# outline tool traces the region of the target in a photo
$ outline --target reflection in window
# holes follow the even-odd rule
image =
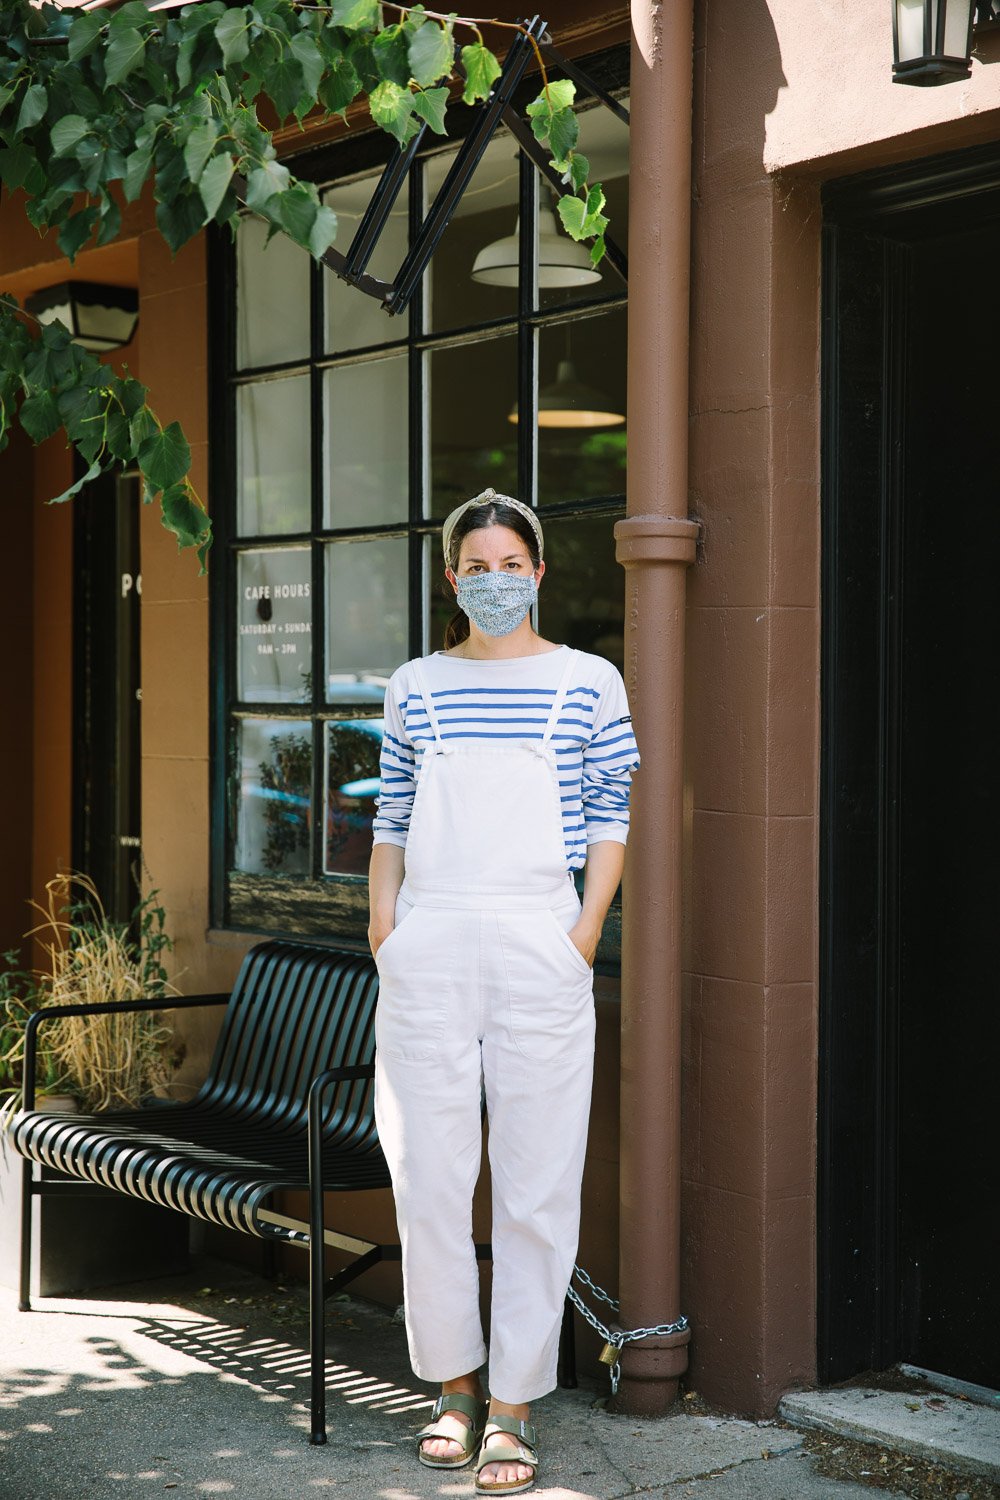
[[[626,313],[623,306],[593,317],[542,329],[539,339],[538,504],[542,506],[560,501],[621,494],[626,488]]]
[[[302,702],[311,696],[311,604],[310,551],[307,547],[278,549],[274,548],[240,552],[238,559],[238,700],[245,702]]]
[[[431,515],[444,516],[458,503],[491,485],[501,493],[517,494],[517,429],[509,420],[516,384],[517,340],[512,334],[490,340],[431,352],[426,358],[428,397],[430,408],[430,483]]]
[[[348,286],[328,269],[323,270],[323,283],[326,307],[325,324],[327,351],[335,352],[392,342],[406,337],[406,319],[390,317],[376,300]],[[403,186],[365,270],[374,277],[389,282],[394,279],[405,256],[408,244],[408,185]],[[338,222],[336,247],[346,253],[378,181],[378,173],[353,182],[336,186],[323,195],[323,202],[334,209]]]
[[[237,770],[234,865],[240,872],[291,875],[308,875],[310,868],[310,811],[312,764],[312,730],[307,720],[247,719],[235,722]]]
[[[539,631],[545,638],[604,656],[622,670],[623,657],[624,572],[616,561],[613,527],[619,513],[544,520],[546,574],[539,590]]]
[[[425,276],[426,327],[438,330],[514,316],[517,310],[517,222],[519,187],[518,151],[509,135],[494,140],[486,149],[431,260]],[[432,157],[426,167],[426,200],[429,207],[454,161],[453,151]],[[513,238],[513,265],[502,251],[479,260],[484,250]]]
[[[384,720],[380,718],[327,722],[325,752],[326,819],[324,849],[324,873],[366,875],[371,854],[372,827],[379,788],[379,759]]]
[[[386,679],[406,658],[408,634],[407,543],[406,537],[384,537],[368,541],[331,543],[327,548],[327,696],[330,701],[381,703]]]
[[[267,244],[268,224],[253,215],[241,217],[237,237],[237,280],[238,284],[237,363],[240,368],[272,364],[306,358],[309,353],[309,254],[283,234],[277,235]]]
[[[334,368],[325,373],[326,418],[324,436],[325,458],[324,524],[331,528],[367,527],[407,519],[409,472],[407,377],[407,356],[400,356]]]
[[[310,528],[310,450],[309,377],[304,375],[241,386],[237,392],[237,525],[239,534],[245,536],[303,532]]]

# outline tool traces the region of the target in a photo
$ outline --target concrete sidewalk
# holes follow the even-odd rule
[[[308,1444],[306,1334],[302,1288],[276,1288],[234,1267],[209,1262],[188,1276],[100,1293],[87,1300],[43,1299],[32,1314],[18,1314],[13,1293],[0,1291],[0,1492],[4,1500],[107,1500],[159,1495],[232,1495],[244,1500],[281,1500],[334,1490],[353,1500],[459,1500],[474,1493],[470,1471],[436,1473],[415,1463],[411,1434],[426,1418],[431,1394],[410,1375],[402,1326],[383,1310],[345,1299],[329,1305],[329,1445],[315,1449]],[[820,1472],[822,1447],[780,1420],[761,1424],[680,1404],[676,1414],[657,1422],[610,1415],[602,1406],[608,1388],[588,1385],[546,1397],[535,1409],[544,1451],[537,1495],[547,1500],[609,1500],[640,1494],[699,1500],[870,1500],[919,1492],[878,1487],[876,1462],[859,1482]],[[970,1500],[986,1492],[968,1487]]]

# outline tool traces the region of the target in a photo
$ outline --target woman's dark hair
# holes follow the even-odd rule
[[[473,531],[497,525],[505,526],[514,531],[525,544],[534,570],[541,564],[537,537],[529,520],[518,510],[498,500],[481,506],[470,507],[457,521],[450,539],[452,554],[457,561],[463,539]],[[444,649],[449,650],[468,638],[470,633],[468,616],[459,608],[447,624],[444,635]]]

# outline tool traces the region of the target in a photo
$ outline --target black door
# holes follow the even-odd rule
[[[73,865],[94,880],[109,917],[126,922],[136,906],[141,855],[140,625],[141,579],[139,549],[139,482],[136,475],[109,474],[88,486],[74,502]]]
[[[819,1282],[820,1370],[827,1381],[900,1360],[1000,1388],[1000,1228],[995,1136],[1000,995],[993,941],[1000,884],[995,869],[1000,833],[995,725],[1000,653],[1000,469],[990,392],[1000,335],[1000,280],[990,270],[1000,254],[1000,163],[994,150],[835,185],[827,195],[824,331],[824,711]]]

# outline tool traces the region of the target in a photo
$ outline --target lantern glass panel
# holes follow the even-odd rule
[[[898,59],[900,63],[911,61],[921,57],[924,53],[924,0],[896,0],[898,51]]]

